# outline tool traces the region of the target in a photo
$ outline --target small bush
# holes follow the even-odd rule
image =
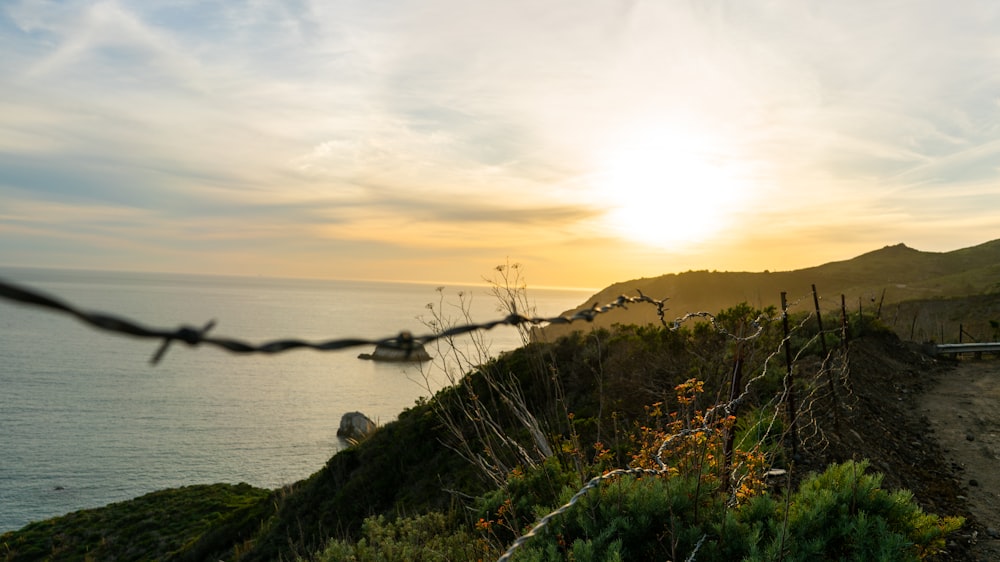
[[[890,492],[880,488],[883,478],[881,474],[867,474],[868,461],[850,462],[831,466],[825,472],[807,479],[790,499],[787,522],[775,515],[766,526],[773,536],[764,556],[750,560],[772,560],[783,549],[782,558],[789,561],[821,558],[864,560],[919,560],[942,549],[947,534],[959,528],[963,522],[962,518],[944,517],[924,513],[914,501],[911,492],[904,490]]]
[[[901,561],[920,560],[942,549],[946,535],[962,526],[961,518],[943,518],[923,513],[908,491],[889,492],[880,488],[882,474],[866,474],[867,462],[849,462],[830,466],[824,473],[810,477],[786,500],[763,494],[737,506],[728,506],[721,495],[699,491],[697,479],[689,477],[625,478],[608,484],[579,501],[569,513],[554,521],[542,534],[518,552],[515,561],[574,560],[578,561],[686,559],[697,551],[697,561],[757,561],[866,560]]]
[[[422,516],[396,519],[391,521],[382,516],[366,519],[362,527],[362,537],[356,542],[333,540],[324,549],[310,558],[311,562],[365,562],[410,561],[427,562],[482,559],[490,554],[486,542],[461,529],[455,530],[444,514],[432,512]]]
[[[553,522],[543,535],[527,546],[515,559],[521,561],[575,560],[579,561],[683,559],[685,553],[691,552],[701,538],[702,528],[716,526],[723,522],[708,520],[725,515],[724,503],[719,495],[698,491],[698,484],[694,478],[626,477],[609,483],[580,500],[571,511]]]

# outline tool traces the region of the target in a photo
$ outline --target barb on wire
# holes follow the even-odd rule
[[[591,322],[599,315],[635,303],[650,303],[656,306],[662,319],[665,300],[656,300],[641,294],[637,297],[620,296],[614,301],[602,306],[597,305],[568,316],[542,317],[530,317],[514,312],[503,318],[485,323],[458,325],[436,333],[416,336],[406,331],[394,336],[378,339],[346,338],[315,342],[293,339],[276,340],[256,345],[236,339],[207,336],[208,332],[216,325],[214,320],[199,328],[185,325],[172,330],[145,326],[134,321],[104,313],[84,311],[58,299],[8,282],[0,278],[0,297],[10,300],[68,314],[98,329],[136,337],[162,340],[162,344],[151,359],[151,364],[158,364],[173,341],[180,341],[190,346],[209,345],[221,348],[234,353],[261,353],[272,354],[302,348],[307,348],[322,351],[332,351],[361,346],[388,345],[410,351],[416,350],[418,345],[479,331],[490,330],[501,325],[519,326],[525,324],[537,325],[546,324],[567,324],[579,321]]]

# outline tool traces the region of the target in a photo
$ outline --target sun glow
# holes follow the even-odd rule
[[[696,243],[707,239],[729,226],[734,214],[747,197],[748,187],[734,163],[705,138],[697,135],[681,135],[667,129],[653,129],[632,137],[608,150],[595,182],[602,201],[609,209],[605,216],[607,227],[619,236],[635,242],[666,249],[682,250]]]

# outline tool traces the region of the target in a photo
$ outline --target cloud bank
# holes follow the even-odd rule
[[[469,280],[509,257],[526,263],[540,284],[599,286],[624,278],[695,268],[785,269],[845,258],[899,240],[925,250],[947,250],[999,237],[1000,225],[1000,133],[1000,7],[988,1],[966,3],[960,10],[935,2],[610,2],[506,2],[483,6],[456,1],[300,2],[19,1],[0,7],[0,264],[253,274],[279,271],[290,275],[421,280]],[[691,140],[703,162],[739,171],[741,195],[709,237],[684,241],[683,210],[664,203],[662,230],[675,247],[646,246],[609,229],[603,217],[623,201],[615,189],[601,183],[602,166],[621,147],[650,134]],[[710,189],[664,173],[659,184],[669,194]]]

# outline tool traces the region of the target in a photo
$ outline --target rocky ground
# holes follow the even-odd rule
[[[873,468],[885,474],[884,487],[910,489],[921,506],[931,514],[964,516],[968,522],[948,543],[947,551],[938,556],[938,560],[970,561],[1000,561],[1000,464],[1000,359],[936,361],[921,353],[918,347],[887,338],[866,338],[852,344],[847,368],[837,380],[836,391],[814,402],[802,418],[803,448],[796,473],[820,469],[828,462],[868,458]]]

